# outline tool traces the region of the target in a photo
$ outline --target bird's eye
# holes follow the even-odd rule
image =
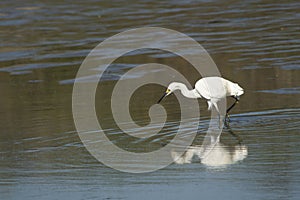
[[[166,93],[168,93],[172,90],[168,89],[167,88]]]

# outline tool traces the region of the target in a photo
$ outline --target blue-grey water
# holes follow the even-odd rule
[[[218,0],[184,1],[101,1],[89,0],[81,2],[67,1],[14,1],[2,0],[0,6],[0,200],[29,199],[191,199],[300,199],[300,139],[299,135],[300,121],[300,27],[300,3],[296,1],[222,1]],[[232,111],[230,128],[225,128],[221,136],[221,159],[228,157],[226,165],[216,167],[211,165],[211,160],[202,161],[194,160],[188,164],[173,164],[156,172],[138,174],[124,173],[110,168],[97,161],[84,147],[75,129],[72,113],[72,95],[73,81],[83,60],[93,48],[105,39],[122,31],[143,26],[151,26],[169,28],[182,32],[195,39],[209,52],[224,77],[240,84],[246,90],[240,102]],[[120,75],[137,65],[153,62],[169,65],[179,69],[194,82],[201,77],[185,69],[186,62],[179,57],[160,51],[137,51],[116,60],[107,75],[102,89],[105,93],[111,90]],[[149,123],[148,108],[162,96],[163,87],[149,86],[144,89],[132,108],[132,117],[141,125]],[[132,145],[137,151],[150,144],[157,144],[168,142],[168,136],[173,134],[180,121],[178,103],[173,96],[162,103],[168,110],[168,119],[166,133],[150,141],[145,141]],[[119,131],[112,118],[109,108],[105,103],[109,97],[104,97],[101,92],[97,96],[97,110],[103,125],[112,139],[121,144],[132,144]],[[208,112],[206,102],[200,100],[201,115],[206,119],[199,126],[198,138],[201,144],[206,128]],[[245,149],[244,156],[231,163],[234,153]]]

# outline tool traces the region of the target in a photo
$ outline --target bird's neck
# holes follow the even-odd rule
[[[186,86],[182,84],[180,88],[180,90],[183,96],[187,97],[188,98],[201,98],[201,97],[195,89],[189,90]]]

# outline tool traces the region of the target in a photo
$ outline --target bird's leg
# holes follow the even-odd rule
[[[239,145],[240,144],[241,145],[243,141],[241,137],[237,134],[233,132],[230,126],[227,126],[227,129],[229,133],[230,134],[237,139]]]
[[[234,96],[232,96],[235,100],[235,102],[227,109],[226,114],[225,122],[227,123],[228,122],[229,124],[230,120],[229,111],[239,102],[239,98]]]
[[[237,103],[238,103],[239,99],[240,98],[232,96],[235,100],[235,102],[228,108],[226,112],[228,113]]]
[[[230,121],[229,114],[226,113],[224,125],[225,123],[225,126],[228,126],[226,127],[230,126]]]

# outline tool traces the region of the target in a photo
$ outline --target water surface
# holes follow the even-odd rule
[[[300,59],[299,11],[300,3],[296,1],[250,1],[246,2],[234,1],[174,1],[154,2],[145,0],[128,2],[118,1],[101,2],[90,0],[82,2],[66,1],[37,2],[31,1],[22,2],[5,0],[0,3],[0,94],[0,189],[1,199],[185,199],[295,199],[299,198],[300,160],[299,140],[300,98]],[[204,165],[197,159],[189,164],[173,164],[163,169],[147,174],[131,174],[119,172],[105,166],[92,157],[83,146],[76,132],[72,116],[72,82],[82,61],[95,46],[106,38],[125,30],[144,26],[155,26],[173,29],[186,34],[198,41],[211,54],[223,77],[239,83],[245,90],[240,103],[232,110],[231,130],[225,128],[220,140],[230,155],[239,143],[247,147],[247,158],[221,168]],[[201,77],[187,69],[187,63],[179,57],[166,52],[156,51],[136,51],[115,61],[108,72],[103,87],[99,87],[99,91],[110,91],[120,75],[139,64],[154,62],[168,65],[180,70],[193,83]],[[144,88],[142,93],[134,98],[135,102],[132,108],[132,116],[141,126],[149,122],[148,109],[162,94],[164,88],[154,85],[149,85]],[[178,103],[173,96],[162,102],[168,112],[167,130],[157,138],[131,145],[139,150],[150,144],[157,145],[168,141],[169,137],[176,132],[180,117]],[[126,137],[122,137],[113,121],[108,106],[103,106],[108,101],[98,92],[97,97],[97,111],[107,132],[121,144],[128,143]],[[197,137],[201,143],[207,127],[207,119],[209,115],[205,101],[200,101],[201,115],[204,120],[200,125]],[[238,135],[241,141],[230,133]]]

